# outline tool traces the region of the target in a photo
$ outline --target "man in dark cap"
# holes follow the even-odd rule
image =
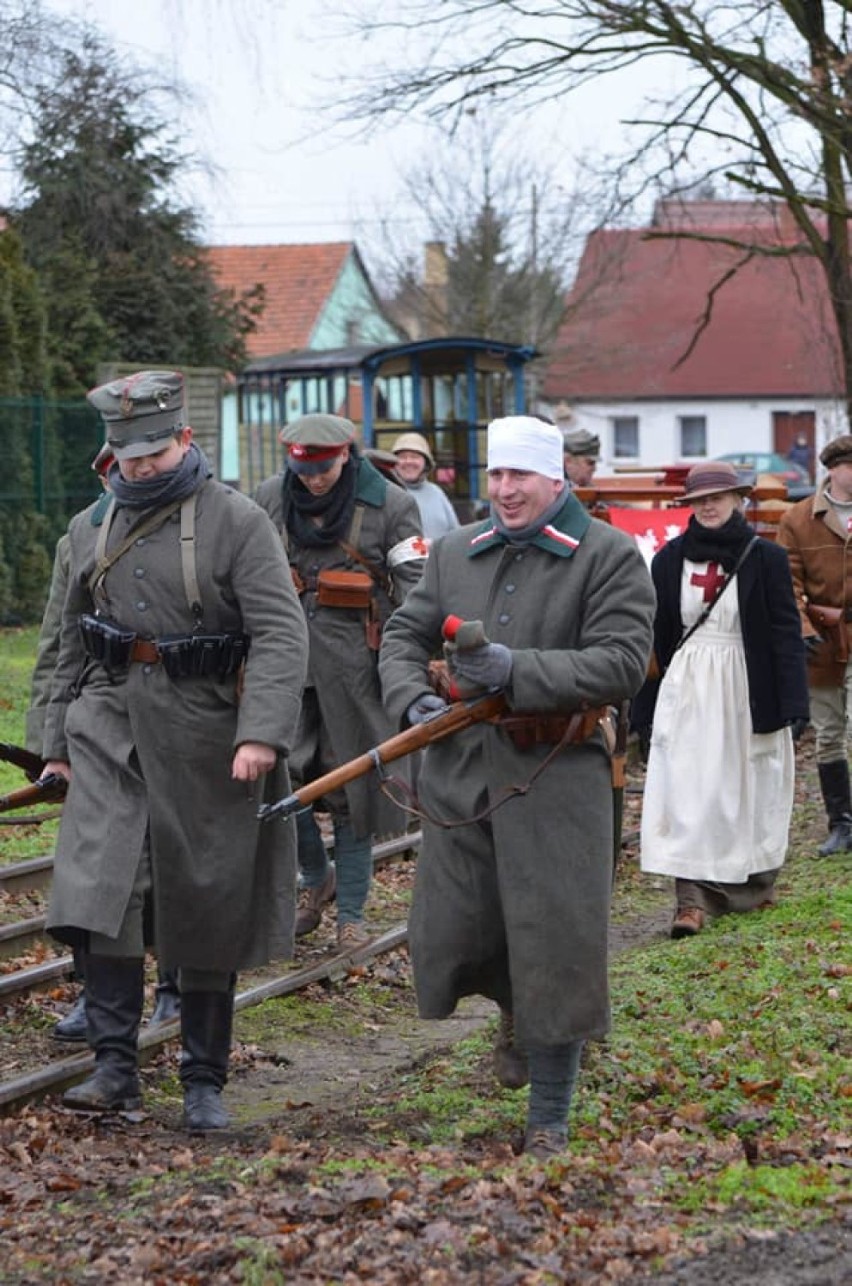
[[[600,457],[600,438],[583,428],[563,430],[563,455],[565,476],[572,487],[588,487],[592,485],[592,479]]]
[[[281,439],[287,453],[285,472],[263,481],[255,496],[277,525],[287,550],[308,628],[310,643],[309,670],[297,740],[291,756],[291,769],[296,785],[305,784],[394,734],[381,700],[377,661],[380,627],[422,573],[426,547],[414,498],[381,474],[357,449],[353,422],[333,414],[307,414],[282,430]],[[304,889],[296,925],[296,936],[307,935],[319,925],[324,908],[336,897],[339,947],[345,951],[370,940],[363,916],[371,882],[371,837],[405,830],[404,814],[379,791],[374,777],[359,779],[324,799],[334,827],[334,866],[329,861],[312,809],[297,813],[299,861]]]
[[[60,941],[84,946],[88,1040],[95,1053],[95,1073],[65,1093],[66,1105],[87,1110],[124,1110],[140,1104],[136,1041],[141,1016],[149,900],[154,947],[163,966],[180,971],[184,1125],[191,1130],[221,1129],[229,1123],[221,1098],[229,1061],[236,972],[290,954],[295,904],[295,850],[290,826],[261,827],[257,817],[258,798],[276,799],[288,785],[285,759],[294,737],[306,664],[306,632],[284,553],[269,519],[252,501],[216,481],[188,426],[183,377],[177,372],[146,371],[94,388],[88,399],[101,413],[116,461],[109,471],[110,502],[97,527],[84,511],[69,524],[69,569],[58,656],[44,730],[46,769],[68,777],[69,789],[60,824],[47,926]]]
[[[852,607],[852,435],[846,434],[831,439],[819,457],[828,474],[815,493],[792,506],[781,516],[778,539],[788,552],[808,657],[811,720],[816,736],[816,754],[820,784],[828,819],[829,836],[817,851],[823,856],[852,850],[852,805],[848,756],[848,720],[852,711],[852,665],[849,635]]]
[[[70,552],[70,539],[67,532],[57,542],[48,599],[43,616],[31,684],[30,704],[26,718],[26,741],[28,749],[40,756],[42,748],[45,716],[49,700],[54,670],[58,656],[63,607],[68,585]],[[176,972],[159,967],[154,1008],[147,1025],[153,1027],[172,1020],[179,1014],[180,994]],[[52,1034],[55,1039],[71,1043],[86,1043],[87,1029],[85,993],[83,989],[70,1010],[55,1024]],[[112,448],[105,442],[90,465],[105,486],[104,494],[85,511],[93,527],[100,527],[108,507],[107,475],[115,460]],[[76,978],[82,982],[85,975],[85,951],[80,946],[73,951]]]

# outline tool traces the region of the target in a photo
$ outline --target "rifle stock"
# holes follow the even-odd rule
[[[4,796],[0,796],[0,814],[36,804],[60,802],[67,793],[67,780],[58,774],[49,774],[28,786],[17,789]]]
[[[45,761],[38,755],[24,748],[10,743],[0,742],[0,760],[6,761],[23,770],[29,779],[34,782],[39,778],[43,770]]]
[[[445,711],[441,711],[307,784],[278,802],[260,806],[257,816],[260,820],[267,821],[275,817],[287,817],[313,803],[329,792],[339,788],[381,766],[401,758],[479,722],[484,722],[499,716],[506,709],[506,699],[502,691],[455,702]]]

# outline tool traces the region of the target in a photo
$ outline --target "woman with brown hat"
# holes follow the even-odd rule
[[[786,551],[753,533],[743,514],[743,497],[750,491],[728,462],[710,461],[693,466],[686,478],[684,497],[694,511],[684,534],[668,542],[655,556],[651,568],[657,594],[655,652],[661,678],[647,682],[634,703],[633,726],[653,727],[643,805],[641,840],[641,869],[675,877],[676,911],[670,935],[676,938],[698,934],[709,917],[773,904],[776,875],[785,858],[794,787],[794,736],[807,724],[808,702],[804,647]]]

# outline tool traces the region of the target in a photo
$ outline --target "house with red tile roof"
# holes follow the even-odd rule
[[[247,339],[250,359],[309,349],[332,349],[356,343],[394,343],[406,337],[386,315],[356,245],[351,242],[330,243],[211,246],[207,251],[215,278],[221,287],[239,294],[258,286],[262,289],[264,306],[255,332]]]
[[[296,352],[333,350],[357,344],[394,344],[407,337],[386,315],[356,245],[351,242],[212,246],[207,251],[218,284],[238,296],[259,286],[262,292],[263,309],[254,332],[246,339],[250,361]],[[240,407],[236,387],[223,395],[220,476],[236,482],[242,475],[240,441],[247,433],[246,423],[258,419],[257,408]],[[341,413],[358,398],[359,390],[341,391]]]
[[[539,406],[563,424],[590,429],[602,439],[601,474],[624,468],[692,462],[736,451],[780,451],[783,455],[798,434],[804,432],[817,453],[828,439],[847,429],[838,345],[822,270],[805,248],[786,207],[743,201],[663,201],[658,203],[649,227],[598,230],[588,238],[568,304],[567,316],[550,354]]]

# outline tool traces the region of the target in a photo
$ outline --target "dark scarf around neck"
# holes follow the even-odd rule
[[[721,565],[726,572],[731,573],[738,559],[755,534],[741,511],[735,511],[727,521],[718,528],[703,527],[692,514],[684,535],[683,552],[685,558],[692,562],[712,562]]]
[[[326,549],[345,539],[350,529],[354,512],[359,463],[355,450],[350,446],[350,457],[344,465],[337,483],[326,494],[314,496],[291,469],[286,469],[283,476],[282,491],[283,514],[285,526],[295,545]]]
[[[115,498],[117,505],[138,509],[155,509],[177,501],[182,501],[195,492],[213,473],[206,456],[195,443],[191,443],[180,463],[176,468],[148,479],[131,482],[122,476],[117,462],[110,468],[108,476],[108,488]]]

